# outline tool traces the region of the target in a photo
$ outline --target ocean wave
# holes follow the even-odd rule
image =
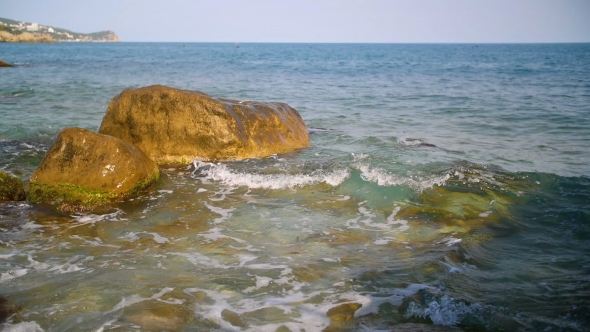
[[[418,175],[407,175],[403,176],[390,173],[381,168],[372,168],[367,164],[357,164],[356,167],[361,173],[361,179],[368,182],[373,182],[380,186],[407,186],[415,190],[420,192],[426,189],[436,186],[442,186],[447,180],[451,178],[450,174],[428,176]]]
[[[435,325],[454,326],[469,318],[474,318],[479,322],[485,322],[485,317],[490,315],[494,308],[489,306],[478,303],[468,304],[461,301],[458,301],[447,295],[443,295],[440,299],[434,299],[423,306],[419,305],[411,301],[405,314],[406,318],[418,317],[421,318],[429,318]]]
[[[407,186],[419,192],[432,187],[442,185],[451,178],[451,174],[437,175],[411,174],[397,175],[377,167],[372,167],[367,163],[356,162],[349,166],[328,171],[323,169],[314,170],[309,173],[279,173],[261,174],[249,171],[241,171],[233,170],[228,164],[206,162],[195,160],[194,164],[193,176],[219,182],[224,185],[237,187],[244,186],[253,189],[291,189],[322,184],[326,184],[335,188],[350,178],[354,171],[359,171],[361,180],[377,184],[379,186]],[[354,156],[354,160],[365,160],[367,155]]]
[[[236,186],[246,186],[253,189],[292,189],[296,187],[302,187],[324,183],[334,187],[339,185],[345,181],[350,175],[349,171],[345,169],[340,169],[328,172],[323,170],[314,171],[309,174],[304,174],[300,173],[294,174],[260,174],[234,171],[225,164],[219,164],[211,163],[195,160],[193,163],[195,169],[192,174],[200,177],[204,177],[210,180],[218,181],[225,185]]]
[[[23,90],[10,92],[4,93],[0,93],[0,99],[11,99],[15,98],[26,97],[34,94],[34,90],[32,89],[28,89],[30,90]]]

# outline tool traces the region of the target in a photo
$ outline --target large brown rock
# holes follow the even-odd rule
[[[0,170],[0,202],[9,201],[20,201],[25,199],[26,197],[22,181],[19,179],[11,176]]]
[[[0,60],[0,67],[12,67],[12,65],[10,65],[10,64]]]
[[[307,128],[298,112],[285,103],[271,102],[238,101],[213,97],[198,91],[180,90],[159,85],[135,89],[127,89],[112,99],[98,132],[116,137],[136,145],[158,163],[188,163],[197,158],[205,160],[238,159],[267,156],[278,153],[283,153],[309,146],[309,138]]]
[[[107,203],[135,196],[159,179],[160,173],[158,165],[136,147],[119,139],[78,128],[69,128],[61,131],[56,141],[47,153],[42,163],[31,177],[28,200],[32,202],[56,204],[59,210],[67,212],[90,210]]]

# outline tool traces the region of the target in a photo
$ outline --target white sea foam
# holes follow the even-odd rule
[[[216,224],[221,223],[231,218],[232,214],[232,213],[235,209],[236,208],[231,208],[225,209],[217,207],[211,205],[206,202],[204,202],[204,204],[207,208],[213,212],[218,214],[222,216],[219,218],[214,219],[213,223]]]
[[[366,202],[360,202],[358,210],[358,217],[350,219],[345,222],[346,227],[351,229],[374,230],[379,230],[383,232],[391,232],[396,233],[406,231],[409,229],[408,220],[395,219],[396,214],[400,211],[400,206],[395,206],[392,212],[383,223],[378,221],[377,215],[362,205]],[[386,244],[391,241],[382,239],[374,241],[374,244],[381,245]]]
[[[372,168],[366,164],[357,164],[358,169],[361,171],[361,177],[364,181],[373,182],[380,186],[399,186],[404,185],[418,191],[422,191],[435,185],[440,186],[444,184],[451,176],[448,174],[437,176],[423,177],[416,175],[410,175],[402,176],[389,173],[383,169],[379,168]]]
[[[221,229],[217,227],[209,230],[209,232],[200,234],[200,236],[201,236],[212,241],[216,241],[220,239],[230,239],[237,242],[242,244],[246,244],[247,242],[238,238],[228,236],[221,234]]]
[[[458,238],[451,237],[447,237],[438,242],[436,243],[444,244],[448,246],[452,246],[453,245],[461,242],[462,240]]]
[[[3,332],[44,332],[45,330],[40,327],[36,322],[32,321],[33,322],[22,322],[14,324],[5,323],[1,324],[0,325],[0,330]]]
[[[378,313],[380,304],[389,303],[397,306],[401,305],[403,299],[415,294],[420,290],[430,287],[422,284],[412,284],[406,288],[389,290],[389,296],[373,296],[372,294],[360,293],[352,291],[344,293],[336,292],[330,289],[312,292],[306,294],[299,291],[305,284],[302,283],[289,290],[283,290],[282,297],[268,291],[259,295],[268,295],[264,297],[251,297],[243,298],[239,293],[223,290],[214,290],[198,288],[187,288],[183,291],[192,297],[194,293],[204,292],[211,301],[206,304],[201,304],[195,310],[195,314],[220,326],[223,330],[234,331],[238,329],[225,320],[222,314],[224,310],[229,310],[240,315],[266,308],[275,308],[281,310],[288,315],[298,314],[292,317],[292,321],[279,324],[250,325],[245,331],[275,331],[281,324],[293,331],[298,331],[304,329],[308,331],[323,331],[331,322],[326,313],[331,309],[346,303],[357,303],[362,306],[354,313],[355,318],[373,313]],[[242,293],[250,293],[269,286],[273,283],[281,285],[290,284],[298,284],[289,277],[290,272],[286,269],[281,274],[281,278],[275,279],[264,276],[255,276],[254,285],[243,290]],[[309,301],[323,296],[323,301],[318,303]]]
[[[124,239],[130,242],[134,242],[140,239],[139,234],[146,234],[151,235],[154,241],[159,244],[170,243],[170,240],[167,238],[162,236],[157,233],[153,232],[141,231],[143,232],[128,232],[123,236],[122,236],[118,238]]]
[[[240,261],[239,266],[242,266],[246,264],[247,262],[255,260],[259,257],[257,256],[249,255],[245,255],[239,254],[241,255],[236,255],[239,259]]]
[[[226,266],[221,264],[218,260],[211,258],[199,253],[194,252],[190,253],[177,253],[173,252],[169,254],[183,257],[193,264],[203,266],[214,268],[220,268],[224,269],[229,268],[232,266]]]
[[[142,302],[148,300],[154,300],[158,299],[164,295],[174,290],[174,288],[166,287],[161,290],[157,293],[148,298],[144,298],[136,294],[127,297],[123,297],[122,300],[109,311],[105,313],[110,313],[119,310],[137,303]]]
[[[323,258],[321,259],[325,262],[340,263],[341,261],[341,259],[339,258]]]
[[[406,317],[410,317],[415,316],[423,318],[429,317],[434,324],[440,325],[451,326],[460,323],[462,319],[468,315],[473,315],[478,316],[478,314],[485,311],[486,307],[487,306],[476,303],[468,305],[462,302],[456,301],[451,296],[444,295],[438,300],[434,300],[428,303],[427,307],[420,307],[413,302],[409,305],[406,313]]]
[[[120,246],[104,244],[100,238],[96,237],[95,236],[94,241],[90,240],[88,240],[80,236],[76,235],[71,235],[70,238],[79,240],[83,241],[86,245],[97,247],[101,246],[108,247],[116,248],[120,248]]]
[[[260,263],[258,264],[245,264],[244,267],[252,269],[261,270],[266,270],[281,269],[285,269],[289,267],[286,265],[276,265],[264,263]]]
[[[226,188],[219,191],[215,192],[215,194],[208,199],[211,201],[221,201],[225,200],[226,196],[232,194],[234,189],[235,188]]]
[[[139,233],[133,232],[128,232],[123,236],[122,236],[118,238],[124,239],[130,242],[134,242],[140,239],[139,238],[137,235]]]
[[[338,186],[349,177],[350,173],[347,169],[335,170],[331,172],[319,171],[315,171],[310,174],[260,174],[239,172],[231,170],[227,165],[210,163],[194,160],[195,169],[194,173],[213,181],[218,181],[222,184],[235,187],[244,186],[254,189],[262,188],[265,189],[286,189],[326,183],[332,186]]]
[[[170,242],[168,238],[162,236],[157,233],[151,232],[145,232],[145,233],[153,236],[153,240],[157,243],[161,244],[168,243]]]
[[[31,221],[21,226],[22,229],[36,229],[45,227],[43,225],[39,225],[34,222],[35,221]]]
[[[251,287],[249,287],[243,290],[244,293],[249,293],[264,287],[268,287],[273,280],[272,278],[266,277],[256,276],[256,285]]]
[[[0,283],[19,277],[26,275],[29,269],[23,268],[20,269],[16,269],[0,274]]]
[[[69,228],[73,228],[89,224],[93,225],[97,222],[105,220],[112,221],[122,221],[127,219],[118,217],[123,212],[120,210],[116,210],[115,212],[107,214],[99,214],[101,215],[93,214],[80,214],[71,216],[78,222]]]

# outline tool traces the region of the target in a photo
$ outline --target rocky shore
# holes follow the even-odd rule
[[[36,43],[69,42],[120,42],[119,38],[114,32],[109,30],[85,34],[86,33],[79,33],[55,27],[47,26],[39,24],[13,20],[0,17],[0,42],[13,42]]]
[[[57,41],[50,35],[45,33],[35,33],[25,32],[18,34],[13,34],[9,32],[5,31],[0,31],[0,42],[10,42],[33,43],[52,43]]]
[[[145,193],[161,178],[158,164],[188,164],[195,159],[210,160],[229,160],[264,157],[279,153],[285,153],[309,146],[309,137],[307,128],[298,112],[285,103],[271,102],[238,101],[213,97],[198,91],[181,90],[159,85],[135,89],[127,89],[112,99],[103,120],[98,133],[79,128],[67,128],[61,131],[56,141],[31,177],[26,198],[29,202],[54,206],[57,210],[67,213],[96,210]],[[16,201],[26,199],[21,180],[0,172],[0,201]]]

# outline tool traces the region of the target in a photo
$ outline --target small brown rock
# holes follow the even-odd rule
[[[130,144],[113,137],[96,133],[81,128],[69,128],[61,131],[55,143],[49,150],[41,164],[31,177],[28,200],[37,203],[48,203],[57,205],[59,210],[67,212],[86,210],[91,210],[103,204],[135,196],[159,179],[160,173],[157,164],[144,154],[141,150]]]
[[[7,201],[21,201],[26,198],[26,194],[24,190],[23,184],[21,180],[17,178],[11,176],[1,171],[0,172],[0,202]]]
[[[363,305],[356,303],[346,303],[332,308],[328,310],[327,315],[331,321],[330,325],[323,331],[327,332],[334,331],[339,331],[345,327],[350,324],[354,316],[355,311],[359,309]]]

